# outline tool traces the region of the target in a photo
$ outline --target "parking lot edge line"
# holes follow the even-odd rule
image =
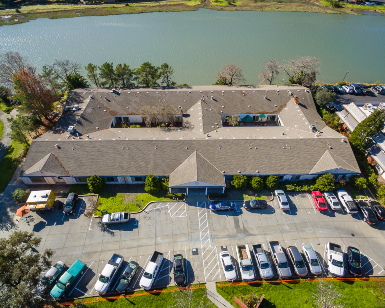
[[[87,269],[80,278],[77,283],[71,291],[69,295],[70,296],[75,288],[76,288],[79,283],[84,276],[91,267],[94,262],[93,260],[89,267],[87,267]]]
[[[219,257],[217,249],[217,246],[215,246],[216,251],[216,255],[219,269],[220,275],[220,281],[221,279],[221,273],[220,268],[221,270],[220,264]]]
[[[92,214],[89,226],[89,230],[93,230],[91,228],[92,218],[93,220],[93,216]]]
[[[188,285],[189,282],[188,278],[188,274],[187,259],[187,251],[185,247],[185,255],[186,269],[187,269],[186,272],[186,279]]]

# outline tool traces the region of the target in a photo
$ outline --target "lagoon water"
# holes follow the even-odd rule
[[[69,59],[80,63],[84,66],[90,62],[99,65],[105,62],[126,63],[133,67],[137,67],[146,60],[157,66],[167,61],[174,69],[176,82],[192,85],[212,84],[215,80],[214,75],[225,64],[232,62],[242,66],[247,83],[252,84],[258,83],[258,74],[268,59],[274,58],[280,61],[298,56],[316,56],[322,61],[319,80],[327,82],[341,81],[348,70],[347,79],[351,81],[372,82],[378,81],[385,82],[385,16],[373,14],[363,15],[344,15],[286,12],[226,12],[203,9],[191,12],[155,13],[93,17],[80,17],[54,20],[46,19],[38,19],[24,24],[0,27],[0,52],[17,51],[28,58],[30,63],[40,68],[46,64],[52,64],[55,59]],[[277,81],[281,82],[286,76],[282,73]]]

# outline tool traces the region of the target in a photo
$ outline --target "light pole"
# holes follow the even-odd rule
[[[346,77],[349,72],[350,71],[347,71],[343,79],[343,81],[344,81]]]

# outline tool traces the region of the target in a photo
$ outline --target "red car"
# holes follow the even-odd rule
[[[312,193],[313,200],[317,208],[320,212],[326,212],[328,209],[326,203],[322,194],[318,191],[312,191],[311,195]]]

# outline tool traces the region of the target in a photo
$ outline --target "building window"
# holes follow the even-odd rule
[[[253,120],[254,122],[258,122],[259,120],[259,115],[255,115],[257,116],[253,116]]]
[[[293,175],[291,178],[292,181],[296,181],[300,179],[300,175]]]
[[[145,177],[143,176],[140,177],[139,175],[138,177],[134,177],[134,182],[144,182],[145,181]]]
[[[75,178],[76,182],[82,183],[87,182],[87,178],[85,177],[77,177],[79,178]]]
[[[31,178],[31,181],[34,183],[46,183],[45,179],[43,178]]]
[[[113,177],[107,177],[106,180],[108,182],[115,182],[115,178]]]
[[[270,115],[268,116],[267,117],[267,121],[276,121],[276,115]]]

